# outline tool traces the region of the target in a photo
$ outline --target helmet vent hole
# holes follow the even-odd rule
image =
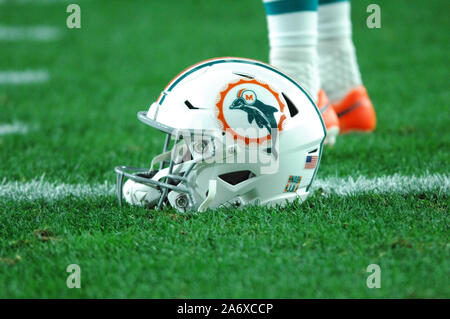
[[[186,106],[190,109],[199,109],[199,108],[194,106],[187,100],[184,102]]]
[[[253,76],[248,74],[242,73],[233,72],[233,74],[243,77],[247,78],[252,79],[255,77]]]
[[[282,93],[283,96],[287,104],[288,109],[291,116],[291,118],[298,114],[299,111],[298,110],[294,104],[292,102],[287,96],[285,93]]]
[[[245,171],[237,171],[223,174],[218,176],[221,179],[227,183],[232,185],[236,185],[256,176],[254,173],[248,170],[243,170]]]

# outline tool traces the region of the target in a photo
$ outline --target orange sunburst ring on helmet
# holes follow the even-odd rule
[[[254,144],[261,144],[271,139],[270,133],[265,136],[255,138],[243,136],[237,133],[229,124],[225,118],[224,111],[223,112],[224,105],[223,105],[225,98],[230,91],[237,86],[243,84],[254,84],[262,87],[266,90],[270,92],[276,100],[278,104],[279,110],[281,114],[280,118],[277,124],[277,128],[279,132],[283,130],[283,124],[286,119],[286,116],[284,112],[285,108],[285,105],[282,101],[279,93],[277,92],[266,83],[260,81],[255,79],[241,79],[228,83],[225,89],[221,91],[217,99],[216,104],[216,113],[218,121],[219,126],[221,126],[224,132],[230,133],[235,140],[239,140],[243,142],[247,145]],[[245,89],[241,89],[238,93],[239,97]]]

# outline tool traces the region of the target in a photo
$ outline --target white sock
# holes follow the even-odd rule
[[[319,17],[318,27],[319,33],[318,51],[319,59],[319,71],[321,84],[331,102],[335,102],[339,101],[343,98],[354,88],[362,84],[360,72],[357,61],[355,49],[352,39],[352,30],[349,1],[342,1],[334,3],[319,5],[318,13]]]
[[[291,76],[304,87],[315,101],[317,101],[319,86],[318,55],[317,52],[317,28],[318,18],[317,11],[297,11],[287,13],[267,15],[267,20],[269,36],[270,52],[270,64],[271,64]]]

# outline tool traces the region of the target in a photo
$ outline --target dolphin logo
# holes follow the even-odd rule
[[[235,110],[241,110],[247,113],[247,118],[249,123],[252,124],[254,120],[259,128],[266,128],[268,132],[272,139],[272,146],[277,138],[278,125],[274,115],[275,112],[278,112],[278,109],[272,106],[268,105],[257,99],[256,95],[253,91],[249,90],[241,89],[238,93],[237,97],[232,103],[228,109]],[[277,156],[274,147],[272,147],[271,150],[274,155]]]

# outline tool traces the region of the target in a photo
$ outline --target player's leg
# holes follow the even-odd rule
[[[289,74],[307,90],[320,108],[324,110],[322,114],[327,128],[328,136],[327,142],[334,143],[335,137],[339,131],[337,117],[332,107],[328,107],[328,101],[323,91],[319,96],[319,79],[317,46],[318,36],[318,0],[263,0],[267,16],[267,20],[270,49],[269,59],[271,64]]]
[[[319,87],[318,59],[317,46],[318,0],[264,0],[264,5],[267,15],[267,19],[269,42],[270,47],[269,58],[271,64],[289,74],[303,86],[311,95],[316,100],[318,95]]]
[[[319,0],[318,39],[319,71],[322,88],[325,90],[339,118],[339,122],[341,133],[352,131],[370,131],[374,130],[376,123],[376,119],[375,112],[366,90],[362,83],[361,76],[356,56],[355,48],[352,39],[352,29],[350,11],[350,2],[347,0]]]

